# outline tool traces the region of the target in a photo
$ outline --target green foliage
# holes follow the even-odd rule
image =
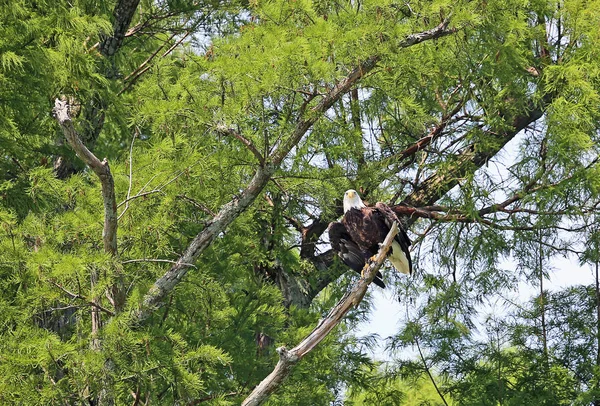
[[[466,405],[599,404],[600,360],[598,356],[598,292],[595,286],[548,292],[543,287],[552,259],[570,252],[597,271],[599,246],[595,214],[599,205],[600,43],[598,1],[382,1],[142,1],[115,56],[102,55],[99,44],[113,32],[115,1],[2,1],[0,12],[0,404],[79,404],[97,401],[107,389],[116,404],[239,404],[274,367],[277,346],[294,347],[343,295],[354,279],[327,253],[326,223],[339,217],[343,190],[354,187],[369,203],[403,201],[433,215],[409,219],[416,275],[404,279],[384,270],[384,278],[406,309],[398,333],[389,339],[390,364],[378,365],[367,355],[375,340],[356,337],[355,328],[370,317],[370,296],[311,353],[298,364],[286,382],[266,403],[274,405],[368,404],[437,405],[445,403]],[[214,225],[215,215],[228,203],[236,204],[264,159],[290,139],[293,131],[317,113],[312,110],[362,62],[376,56],[378,66],[339,98],[300,139],[253,203],[211,241],[164,303],[142,326],[130,319],[153,284],[186,250],[198,234]],[[70,99],[74,124],[89,149],[100,159],[106,157],[114,178],[118,217],[118,253],[112,257],[103,250],[103,204],[98,177],[76,157],[50,113],[53,98]],[[406,36],[434,28],[447,18],[452,35],[404,48]],[[505,300],[521,283],[534,287],[539,295],[517,309]],[[124,311],[116,311],[107,294],[115,286],[122,287],[127,299]],[[495,302],[507,305],[504,313],[484,320],[486,308]],[[103,324],[95,335],[90,314],[97,303]],[[68,173],[58,173],[62,163],[70,162]],[[514,128],[529,128],[515,137]]]

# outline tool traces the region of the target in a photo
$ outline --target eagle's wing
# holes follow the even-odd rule
[[[328,228],[330,242],[333,249],[347,266],[359,273],[361,273],[365,265],[365,259],[357,244],[354,242],[343,224],[338,222],[331,222]],[[382,275],[378,272],[373,282],[380,287],[385,288],[385,285],[382,280]]]
[[[409,273],[412,273],[412,261],[410,255],[409,246],[412,244],[408,236],[401,223],[396,215],[390,207],[384,203],[378,202],[374,207],[381,213],[388,228],[391,228],[394,222],[397,222],[399,230],[395,238],[405,255],[408,262]]]

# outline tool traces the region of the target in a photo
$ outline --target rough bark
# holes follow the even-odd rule
[[[103,56],[109,57],[115,54],[121,46],[126,33],[130,25],[140,0],[120,0],[116,5],[113,12],[113,16],[114,18],[112,35],[105,36],[101,42],[99,49]]]
[[[313,330],[310,334],[291,350],[281,347],[277,349],[280,358],[274,369],[252,392],[242,403],[242,406],[257,406],[267,400],[268,396],[276,390],[291,372],[295,364],[316,347],[342,320],[348,312],[362,301],[367,289],[385,260],[389,249],[395,236],[398,232],[398,225],[394,223],[384,241],[374,261],[365,267],[364,276],[344,296],[329,313]]]

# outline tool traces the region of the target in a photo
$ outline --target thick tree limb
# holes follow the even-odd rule
[[[374,262],[367,265],[364,271],[364,276],[353,287],[336,305],[324,319],[320,321],[313,331],[293,349],[288,350],[284,347],[277,348],[280,358],[275,368],[252,392],[242,403],[242,406],[254,406],[262,404],[272,392],[276,390],[291,372],[295,364],[317,346],[341,321],[348,312],[362,301],[368,287],[386,258],[389,249],[398,231],[398,226],[395,222],[379,250]]]
[[[114,19],[112,35],[105,37],[100,44],[100,52],[105,56],[109,57],[113,55],[117,52],[121,45],[127,31],[130,25],[140,0],[119,0],[114,9],[113,14]]]
[[[367,59],[356,67],[343,79],[339,82],[313,107],[307,111],[302,110],[303,114],[299,117],[295,127],[290,136],[279,145],[265,160],[265,164],[258,167],[257,171],[247,187],[242,192],[240,196],[225,204],[208,225],[194,238],[176,264],[167,271],[153,285],[145,296],[139,308],[133,311],[132,321],[139,323],[147,319],[155,310],[163,305],[164,300],[187,273],[190,263],[194,263],[196,259],[212,242],[225,229],[245,210],[249,207],[267,184],[278,167],[292,149],[296,146],[311,127],[340,97],[349,91],[357,82],[374,69],[380,59],[377,54]],[[456,29],[448,29],[448,21],[444,20],[441,24],[434,28],[417,34],[412,34],[398,44],[400,48],[405,48],[422,42],[426,40],[438,38],[455,33]]]

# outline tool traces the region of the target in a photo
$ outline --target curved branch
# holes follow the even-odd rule
[[[117,247],[117,224],[118,220],[114,181],[106,157],[102,162],[84,145],[75,129],[69,114],[69,106],[68,102],[55,99],[55,106],[53,110],[54,116],[58,122],[68,142],[81,160],[92,169],[92,170],[98,177],[101,183],[102,194],[104,209],[104,224],[102,237],[103,239],[104,251],[114,257],[118,256]],[[117,312],[121,310],[125,300],[125,296],[122,289],[118,284],[114,284],[110,290],[109,299]],[[96,309],[92,309],[95,328],[94,329],[96,333],[100,326],[100,315]],[[92,271],[91,278],[92,282],[92,286],[96,284],[98,277],[97,271]],[[93,301],[99,307],[99,299],[94,297]]]
[[[104,205],[104,222],[103,239],[105,252],[109,253],[113,256],[117,254],[117,207],[114,188],[114,182],[106,157],[102,162],[84,145],[75,129],[69,114],[69,105],[67,101],[63,101],[56,99],[53,111],[54,115],[60,126],[69,144],[84,163],[90,167],[100,180],[102,188],[102,193]]]
[[[369,285],[372,281],[386,258],[389,249],[398,231],[398,224],[394,223],[384,241],[376,257],[375,261],[367,265],[363,271],[364,275],[344,296],[329,313],[313,330],[310,334],[301,341],[297,346],[290,350],[283,347],[277,348],[280,358],[275,368],[252,392],[242,403],[242,406],[254,406],[262,404],[272,392],[276,390],[291,372],[295,364],[317,346],[342,320],[347,313],[361,302]]]

